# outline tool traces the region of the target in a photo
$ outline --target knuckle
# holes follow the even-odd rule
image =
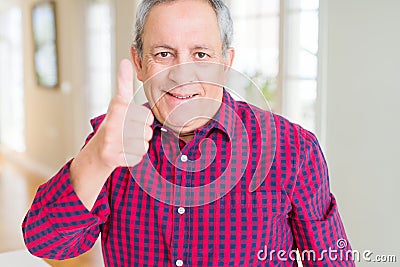
[[[143,140],[144,141],[140,142],[140,144],[138,148],[138,154],[142,156],[143,155],[147,153],[149,145],[147,141]]]
[[[144,153],[148,153],[147,152],[149,148],[149,143],[145,141],[144,144]]]
[[[153,130],[149,127],[147,127],[146,138],[147,141],[151,140],[153,135]]]

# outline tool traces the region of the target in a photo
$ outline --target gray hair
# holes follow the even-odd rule
[[[225,57],[227,50],[231,45],[233,37],[233,22],[228,8],[222,0],[207,0],[214,10],[217,16],[221,37],[223,45],[222,50]],[[153,7],[159,4],[164,3],[175,1],[176,0],[143,0],[140,4],[137,11],[136,15],[136,19],[133,45],[137,50],[142,59],[143,53],[143,38],[142,40],[145,25],[147,17]]]

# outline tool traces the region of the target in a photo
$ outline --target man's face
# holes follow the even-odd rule
[[[144,83],[146,96],[154,114],[159,121],[165,124],[177,133],[188,133],[205,124],[213,117],[219,108],[223,93],[222,85],[227,68],[231,66],[234,53],[233,49],[228,49],[224,57],[222,49],[222,41],[216,13],[207,1],[195,0],[179,0],[156,5],[152,8],[147,18],[143,35],[143,55],[141,59],[136,51],[132,48],[132,54],[137,72],[138,79]],[[193,81],[210,81],[218,84],[191,82]],[[204,62],[218,63],[224,65],[204,64]]]

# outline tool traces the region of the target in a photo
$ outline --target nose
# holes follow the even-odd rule
[[[177,85],[180,85],[190,83],[197,81],[196,67],[194,62],[185,60],[178,60],[176,65],[170,67],[168,74],[168,78],[172,81]]]

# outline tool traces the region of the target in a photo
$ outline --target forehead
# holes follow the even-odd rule
[[[207,0],[167,0],[165,1],[161,1],[158,3],[152,6],[149,12],[149,14],[155,10],[162,10],[165,12],[171,13],[174,10],[178,11],[179,10],[186,10],[188,13],[192,9],[200,11],[208,10],[206,11],[211,15],[216,16],[216,14],[211,3]]]
[[[218,22],[217,15],[210,3],[204,0],[176,0],[158,4],[152,7],[147,17],[146,22],[144,27],[143,38],[144,43],[162,39],[164,41],[181,41],[196,40],[204,42],[206,40],[212,42],[222,42]]]

